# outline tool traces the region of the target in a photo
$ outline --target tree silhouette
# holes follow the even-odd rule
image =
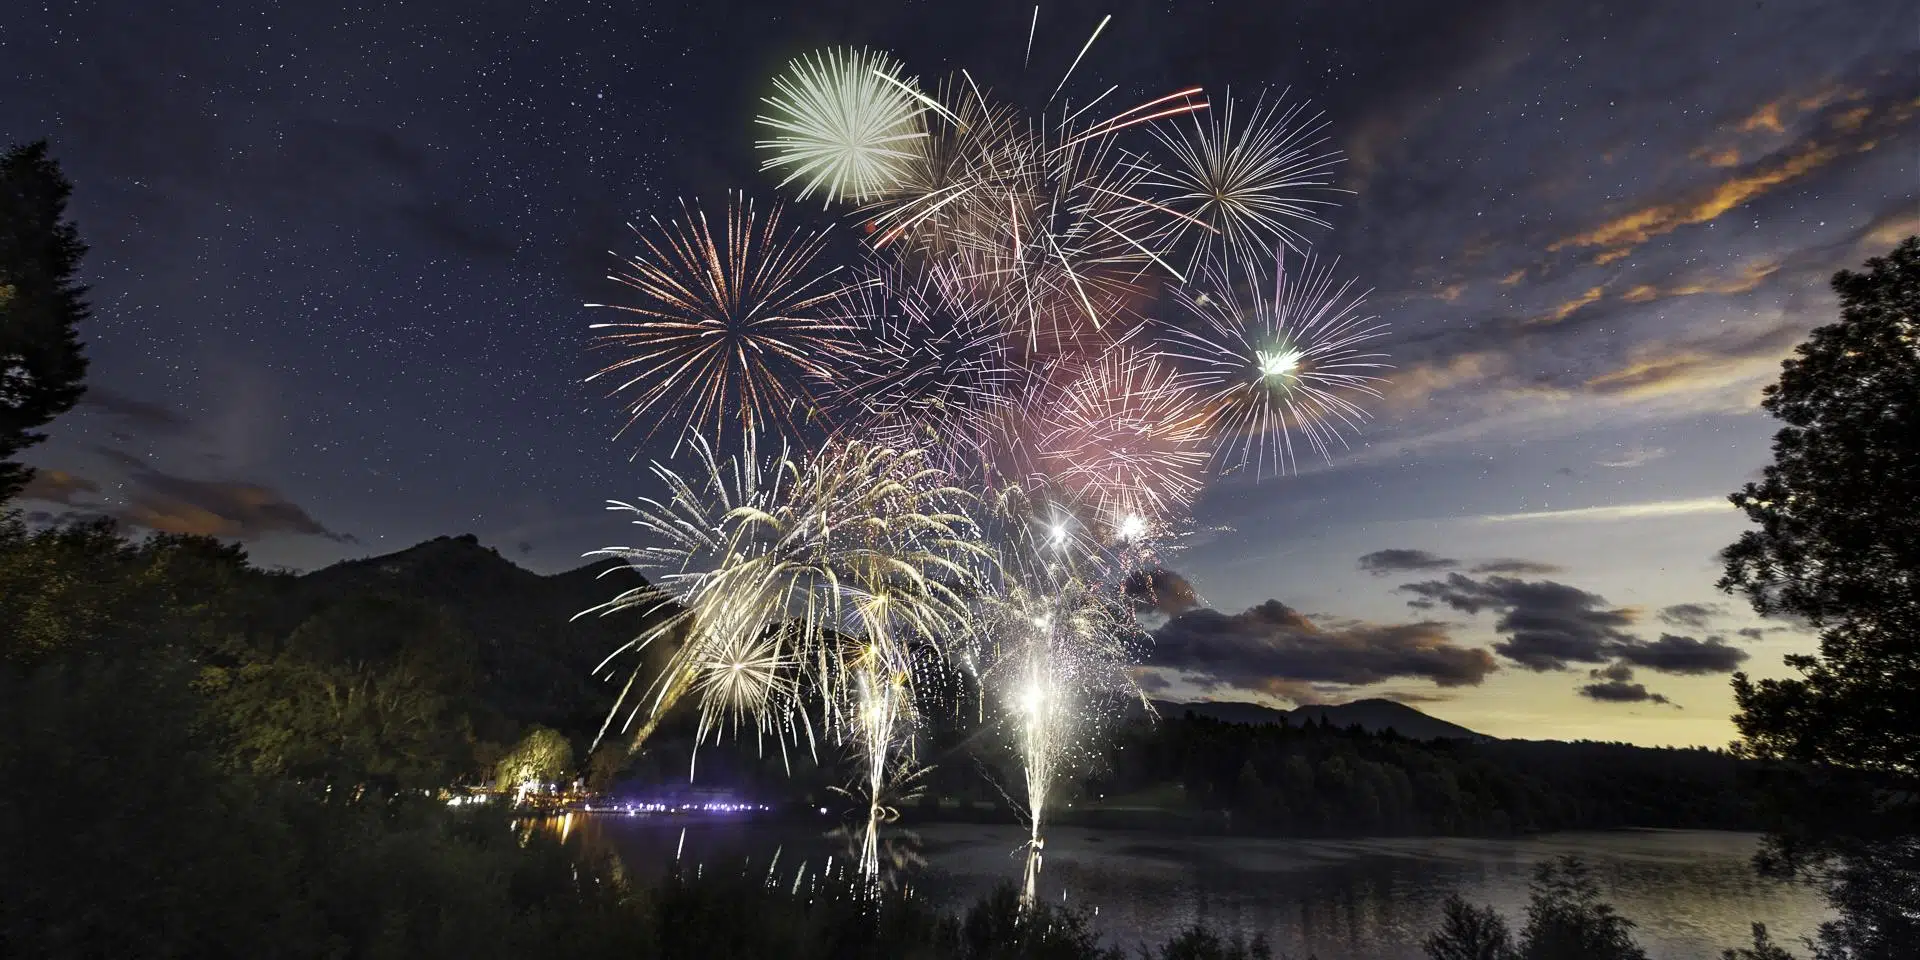
[[[1762,407],[1786,424],[1774,439],[1775,460],[1758,483],[1749,483],[1731,498],[1758,525],[1725,551],[1726,569],[1720,588],[1745,595],[1760,614],[1798,616],[1822,631],[1820,654],[1787,658],[1803,678],[1754,681],[1736,674],[1737,723],[1748,749],[1758,756],[1920,776],[1920,679],[1920,469],[1920,238],[1908,238],[1887,257],[1870,259],[1863,273],[1841,271],[1831,282],[1843,305],[1841,322],[1816,329],[1765,394]]]
[[[1785,762],[1777,803],[1781,817],[1758,861],[1763,871],[1820,880],[1839,918],[1823,927],[1820,958],[1897,957],[1920,940],[1920,711],[1920,552],[1920,319],[1920,237],[1909,237],[1887,256],[1869,259],[1862,272],[1840,271],[1831,282],[1842,306],[1840,322],[1815,329],[1764,396],[1763,407],[1786,424],[1775,437],[1773,465],[1731,498],[1757,525],[1726,550],[1722,590],[1744,594],[1760,614],[1796,617],[1820,630],[1819,653],[1785,658],[1800,677],[1756,680],[1740,672],[1733,680],[1742,751],[1762,759]]]
[[[1445,902],[1442,926],[1424,940],[1422,949],[1431,960],[1516,960],[1517,956],[1509,930],[1503,918],[1491,906],[1474,907],[1455,893]]]
[[[74,274],[86,249],[64,211],[72,189],[42,141],[12,148],[0,156],[0,503],[13,498],[25,485],[34,471],[13,460],[20,452],[46,438],[35,430],[73,407],[84,393],[83,379],[87,366],[75,328],[90,313]]]

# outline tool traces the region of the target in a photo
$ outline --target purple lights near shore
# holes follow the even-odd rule
[[[688,802],[628,801],[596,805],[590,802],[582,804],[582,812],[622,814],[628,815],[678,813],[743,814],[772,811],[771,805],[736,802]]]

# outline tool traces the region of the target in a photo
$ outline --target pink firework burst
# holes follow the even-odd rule
[[[1201,486],[1201,473],[1208,459],[1205,409],[1172,366],[1143,351],[1118,346],[1080,368],[1043,412],[1037,462],[1054,481],[1090,501],[1112,540],[1133,541],[1154,536],[1190,507]]]

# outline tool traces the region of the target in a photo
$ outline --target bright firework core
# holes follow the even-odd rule
[[[1271,378],[1289,376],[1297,373],[1304,354],[1294,349],[1259,350],[1256,355],[1262,376]]]
[[[1044,706],[1045,700],[1045,690],[1036,682],[1028,687],[1023,693],[1021,699],[1021,705],[1024,712],[1030,716],[1038,714]]]

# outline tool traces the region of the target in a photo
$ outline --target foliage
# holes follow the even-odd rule
[[[13,460],[21,451],[45,439],[35,430],[73,407],[84,393],[83,379],[87,365],[75,328],[89,315],[85,291],[74,278],[86,249],[64,211],[72,188],[48,153],[46,141],[13,147],[0,155],[0,504],[12,499],[32,476],[32,470]]]
[[[1599,891],[1586,865],[1576,857],[1566,856],[1538,864],[1531,882],[1526,924],[1515,946],[1503,919],[1490,907],[1472,907],[1456,895],[1447,901],[1442,926],[1425,940],[1423,947],[1430,960],[1647,960],[1647,955],[1632,939],[1633,924],[1600,899]]]
[[[1130,822],[1105,807],[1159,807],[1165,816],[1185,812],[1197,827],[1212,821],[1235,831],[1303,836],[1504,834],[1540,830],[1626,827],[1752,828],[1757,822],[1742,762],[1724,752],[1701,749],[1648,749],[1621,744],[1415,741],[1392,734],[1311,724],[1301,726],[1232,724],[1189,714],[1129,727],[1106,757],[1106,770],[1090,782],[1071,815],[1095,823]],[[962,763],[933,788],[944,793],[968,789]]]
[[[532,727],[510,753],[497,764],[495,772],[496,789],[509,790],[525,784],[552,781],[567,777],[573,769],[572,747],[564,736],[549,728],[537,725]]]
[[[1775,461],[1733,499],[1761,529],[1746,532],[1727,550],[1723,589],[1744,593],[1760,613],[1796,616],[1823,630],[1820,655],[1788,658],[1803,679],[1751,681],[1743,675],[1736,679],[1737,721],[1748,749],[1760,756],[1920,776],[1920,702],[1905,693],[1920,686],[1920,515],[1912,507],[1920,497],[1920,276],[1920,237],[1910,237],[1886,257],[1869,259],[1864,273],[1841,271],[1832,281],[1842,306],[1841,322],[1816,329],[1785,365],[1779,382],[1767,388],[1762,406],[1786,424],[1775,437]]]
[[[1920,687],[1920,514],[1913,509],[1920,487],[1920,239],[1911,236],[1885,257],[1869,259],[1862,272],[1840,271],[1831,282],[1841,304],[1840,322],[1815,329],[1766,392],[1763,407],[1786,424],[1775,437],[1773,464],[1732,499],[1758,526],[1727,549],[1722,589],[1744,594],[1760,614],[1796,617],[1821,630],[1818,654],[1786,657],[1798,677],[1758,680],[1736,673],[1734,687],[1742,751],[1784,765],[1774,782],[1775,823],[1759,862],[1764,871],[1822,883],[1840,917],[1821,931],[1821,957],[1892,957],[1920,939],[1920,700],[1911,693]]]
[[[1773,942],[1770,937],[1764,924],[1755,922],[1752,926],[1753,944],[1752,948],[1731,948],[1723,952],[1721,960],[1794,960],[1793,955]]]
[[[260,774],[288,777],[346,788],[373,786],[386,791],[437,787],[474,768],[467,718],[473,683],[464,640],[440,611],[419,602],[389,596],[371,595],[341,600],[314,613],[274,648],[256,649],[237,666],[208,668],[203,682],[223,720],[232,727],[234,759]]]
[[[1538,865],[1532,882],[1527,924],[1520,937],[1519,956],[1525,960],[1647,960],[1647,956],[1630,935],[1634,923],[1617,914],[1612,906],[1600,900],[1599,890],[1585,864],[1575,857],[1567,856]]]
[[[0,660],[22,667],[76,649],[115,652],[167,649],[202,657],[243,648],[251,625],[284,579],[249,567],[244,551],[207,538],[157,534],[140,541],[127,540],[111,521],[100,518],[30,532],[17,518],[0,518],[0,622],[9,625],[0,635]]]
[[[1258,935],[1250,942],[1238,938],[1228,941],[1196,924],[1180,934],[1161,948],[1156,960],[1273,960],[1273,954],[1263,935]]]
[[[1490,907],[1474,907],[1455,893],[1444,903],[1442,927],[1427,937],[1421,946],[1430,960],[1515,960],[1516,954],[1511,935],[1504,919]]]

